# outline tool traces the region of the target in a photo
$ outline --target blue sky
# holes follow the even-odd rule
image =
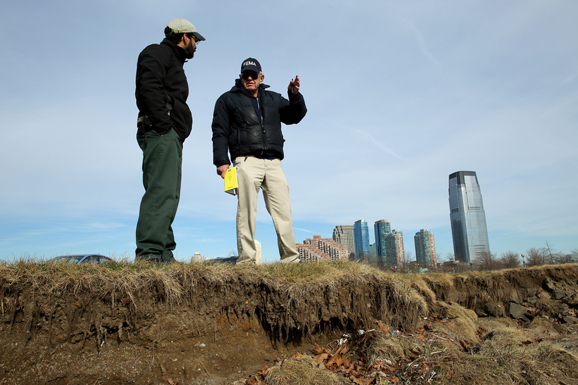
[[[334,227],[365,218],[370,224],[385,218],[404,233],[406,251],[414,251],[413,234],[425,227],[434,233],[437,250],[443,257],[452,251],[447,188],[449,174],[462,170],[476,170],[484,200],[491,250],[498,254],[544,246],[545,241],[563,253],[578,248],[578,44],[578,2],[572,0],[550,1],[384,1],[299,0],[253,1],[3,1],[0,28],[0,115],[3,136],[0,149],[0,260],[27,256],[42,258],[71,253],[98,253],[114,256],[134,257],[134,232],[142,193],[141,152],[135,140],[137,110],[134,99],[134,81],[137,56],[146,45],[161,42],[165,25],[175,17],[188,18],[207,40],[199,45],[195,58],[185,65],[194,120],[193,132],[184,145],[182,199],[174,226],[177,243],[176,258],[186,262],[196,250],[209,257],[223,257],[235,250],[235,198],[222,192],[223,186],[212,165],[211,120],[215,100],[232,86],[243,58],[258,57],[270,88],[281,93],[298,73],[309,112],[301,124],[283,128],[286,139],[284,167],[290,184],[296,241],[318,235],[330,238]],[[256,238],[262,242],[265,262],[278,260],[273,225],[261,201]]]

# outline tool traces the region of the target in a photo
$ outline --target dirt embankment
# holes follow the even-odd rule
[[[260,380],[256,374],[264,365],[275,366],[276,359],[307,351],[318,344],[316,366],[325,365],[321,355],[344,354],[344,349],[333,351],[328,347],[345,333],[376,329],[384,333],[397,330],[407,334],[434,330],[431,321],[457,318],[454,306],[474,310],[468,319],[491,316],[518,320],[521,325],[531,323],[541,316],[558,323],[574,324],[577,307],[578,265],[571,265],[451,276],[442,274],[400,275],[382,272],[355,263],[335,264],[272,265],[254,268],[177,264],[169,267],[121,265],[114,267],[76,267],[30,263],[0,267],[0,384],[176,384],[229,383],[254,375],[249,382],[265,381],[265,373]],[[474,329],[469,339],[462,339],[471,347],[483,340],[484,334]],[[361,352],[355,356],[369,365],[380,355]],[[382,383],[375,371],[363,383]],[[341,376],[351,383],[357,377],[356,373]]]

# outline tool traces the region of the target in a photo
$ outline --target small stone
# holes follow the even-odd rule
[[[578,293],[575,293],[570,296],[568,296],[564,298],[564,302],[569,305],[574,307],[578,307]]]
[[[491,314],[489,315],[495,316],[496,314],[496,306],[493,302],[489,302],[484,305],[484,310],[485,312]]]
[[[578,322],[578,318],[571,316],[565,316],[561,318],[564,323],[573,324],[577,322]]]
[[[554,291],[552,296],[555,300],[559,300],[565,297],[566,296],[565,293],[558,291]]]
[[[524,318],[525,315],[528,310],[526,307],[519,305],[513,302],[510,303],[509,313],[511,317],[516,319],[520,319]]]

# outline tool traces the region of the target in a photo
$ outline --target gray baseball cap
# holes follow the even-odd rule
[[[165,35],[185,33],[192,33],[198,40],[203,41],[206,39],[202,35],[198,33],[196,29],[192,23],[186,20],[181,18],[177,18],[169,22],[165,31]]]

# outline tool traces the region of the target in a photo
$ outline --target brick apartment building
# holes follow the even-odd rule
[[[321,238],[321,236],[315,235],[312,240],[309,238],[303,241],[303,244],[296,244],[299,254],[300,262],[310,262],[333,261],[339,260],[346,261],[349,259],[349,254],[347,247],[329,238]]]

